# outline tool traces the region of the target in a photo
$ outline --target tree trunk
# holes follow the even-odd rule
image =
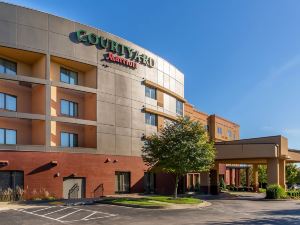
[[[177,198],[177,194],[178,186],[179,178],[178,174],[175,174],[175,185],[174,196],[175,200]]]

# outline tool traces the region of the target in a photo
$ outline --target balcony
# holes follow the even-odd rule
[[[97,129],[96,126],[84,125],[68,123],[59,122],[55,121],[51,121],[51,146],[54,147],[61,147],[61,149],[67,149],[82,148],[89,148],[96,149],[97,147],[97,132],[96,134]],[[76,134],[78,138],[77,139],[77,144],[73,146],[72,145],[64,147],[62,147],[63,145],[61,138],[61,132],[71,134]]]
[[[75,88],[74,85],[79,86],[96,89],[97,87],[97,67],[95,66],[79,62],[67,59],[51,56],[50,74],[50,78],[57,87],[56,83],[60,83],[57,85],[67,85],[65,86],[73,85],[69,87],[71,88]],[[62,77],[62,75],[65,71],[69,71],[75,76],[72,78],[72,82],[69,82]]]
[[[0,117],[0,148],[4,150],[15,150],[19,149],[26,150],[34,150],[35,146],[40,148],[40,147],[45,145],[45,121],[41,120],[20,119],[16,118],[10,118]]]
[[[51,86],[51,116],[56,117],[63,117],[71,119],[76,119],[96,121],[97,120],[96,115],[96,106],[97,108],[96,94],[92,93],[85,92],[64,88],[57,87]],[[66,102],[73,103],[73,105],[67,106],[63,105],[63,101]]]
[[[0,102],[1,106],[0,113],[3,115],[14,117],[35,116],[27,114],[34,114],[45,115],[45,85],[37,84],[21,81],[12,81],[8,80],[0,79],[0,89],[1,97]],[[11,100],[9,103],[7,100],[8,95]]]
[[[9,63],[12,70],[13,71],[6,72],[2,70],[0,75],[6,78],[11,79],[18,79],[18,76],[23,76],[32,78],[45,79],[46,69],[46,56],[43,54],[17,49],[4,47],[0,46],[0,58],[1,60]]]

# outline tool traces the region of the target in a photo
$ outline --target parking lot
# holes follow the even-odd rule
[[[16,209],[17,211],[31,215],[36,216],[47,219],[59,222],[73,222],[94,220],[106,218],[116,216],[116,214],[114,214],[98,211],[81,208],[74,207],[60,206],[42,206],[44,207],[25,209]]]
[[[24,208],[5,210],[0,211],[0,225],[44,225],[53,224],[57,225],[62,224],[86,224],[90,225],[99,224],[111,224],[115,225],[138,224],[142,225],[165,224],[174,224],[178,225],[187,224],[191,225],[198,224],[223,224],[227,225],[232,224],[288,224],[299,224],[300,218],[300,201],[265,201],[261,199],[242,197],[226,199],[208,199],[213,204],[209,207],[194,209],[181,209],[175,210],[131,208],[119,206],[99,204],[75,206],[59,206],[47,205],[30,208]]]

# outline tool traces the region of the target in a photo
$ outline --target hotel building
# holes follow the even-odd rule
[[[143,145],[143,137],[157,131],[166,121],[175,120],[178,115],[184,115],[200,121],[206,128],[213,141],[233,141],[239,139],[239,125],[215,115],[208,115],[198,111],[184,99],[184,73],[162,58],[141,47],[114,35],[82,24],[49,14],[5,3],[0,3],[0,188],[4,189],[10,187],[14,189],[18,186],[24,188],[26,198],[36,198],[46,192],[57,198],[97,197],[101,195],[132,192],[147,192],[168,193],[172,192],[173,181],[168,175],[149,173],[141,157],[141,149]],[[209,187],[218,186],[209,181],[209,174],[190,173],[181,181],[183,191],[200,186],[204,192],[210,192]],[[226,178],[226,162],[219,165],[218,173]]]

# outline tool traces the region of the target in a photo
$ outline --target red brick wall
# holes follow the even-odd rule
[[[144,172],[147,168],[144,164],[141,157],[125,156],[110,156],[90,154],[70,153],[30,152],[0,151],[0,161],[5,160],[9,161],[9,166],[0,167],[0,170],[24,170],[24,188],[26,192],[27,199],[33,197],[33,191],[43,189],[47,190],[51,195],[61,199],[63,192],[63,178],[75,174],[76,177],[86,177],[86,197],[93,197],[93,192],[99,184],[104,184],[104,195],[114,194],[115,180],[115,171],[122,171],[131,172],[131,192],[144,192],[143,181]],[[55,166],[49,165],[51,161],[57,161],[59,165]],[[111,161],[109,162],[105,162],[108,157]],[[61,174],[57,178],[57,173]],[[117,159],[117,163],[113,161]]]

